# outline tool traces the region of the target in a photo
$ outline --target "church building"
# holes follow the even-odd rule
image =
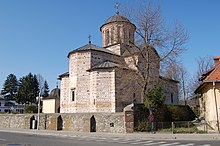
[[[114,16],[110,17],[100,28],[102,35],[102,47],[92,44],[90,40],[88,44],[69,52],[68,56],[69,60],[69,71],[59,76],[60,82],[60,113],[109,113],[122,112],[127,105],[134,103],[143,103],[142,87],[140,77],[137,73],[136,63],[142,66],[142,72],[145,73],[147,67],[146,62],[136,48],[131,45],[135,43],[135,34],[136,26],[128,19],[117,12]],[[153,47],[150,47],[149,55],[149,59],[151,59],[151,63],[149,66],[149,88],[155,85],[160,84],[166,97],[165,104],[178,104],[178,81],[176,81],[159,76],[160,64],[160,57],[157,52]],[[134,57],[136,61],[134,62]]]

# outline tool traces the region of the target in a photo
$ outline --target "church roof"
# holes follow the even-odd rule
[[[132,24],[136,29],[136,26],[132,23],[131,23],[129,19],[124,16],[122,16],[118,14],[117,14],[113,16],[112,16],[106,20],[106,21],[100,28],[100,32],[102,28],[102,27],[107,24],[117,22],[124,22]]]
[[[129,68],[120,64],[113,62],[109,61],[105,61],[105,62],[98,64],[94,66],[90,69],[87,71],[91,71],[96,69],[100,69],[113,68],[117,67],[122,68],[129,69]]]
[[[107,53],[115,55],[118,55],[113,52],[104,48],[102,48],[93,44],[89,43],[89,44],[83,46],[79,48],[77,48],[77,49],[70,52],[69,52],[68,56],[69,58],[70,54],[77,52],[84,51],[93,50]]]
[[[60,97],[60,90],[57,86],[57,88],[55,88],[51,91],[49,96],[45,98],[43,98],[43,100],[52,99],[59,99]]]
[[[67,73],[64,73],[60,75],[59,76],[58,78],[59,80],[64,77],[69,76],[69,72],[65,72]]]
[[[139,50],[138,48],[134,46],[135,47],[129,47],[131,48],[126,49],[122,56],[128,56],[132,55],[136,53],[140,53],[142,50],[144,53],[144,46],[139,46]],[[149,46],[149,49],[155,53],[155,55],[156,55],[160,58],[159,54],[158,53],[154,47],[153,46]],[[129,49],[129,51],[127,50]]]
[[[105,25],[106,23],[117,22],[129,22],[130,23],[129,19],[123,16],[117,14],[113,16],[112,16],[106,20]]]

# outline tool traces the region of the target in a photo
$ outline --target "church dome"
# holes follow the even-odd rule
[[[60,97],[60,90],[57,86],[57,88],[55,88],[51,91],[49,96],[44,99],[59,99]]]
[[[59,97],[60,93],[60,89],[58,88],[56,88],[52,90],[50,94],[50,96],[57,97]]]
[[[115,22],[126,22],[130,23],[130,22],[126,17],[119,15],[115,15],[113,16],[108,19],[107,20],[105,23],[105,24]]]
[[[100,31],[102,28],[102,27],[108,24],[116,22],[123,22],[131,24],[135,26],[135,25],[130,22],[128,18],[125,17],[118,14],[117,14],[113,16],[112,16],[106,20],[104,24],[100,27]]]

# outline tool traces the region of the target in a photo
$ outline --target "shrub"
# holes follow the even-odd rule
[[[142,132],[146,131],[150,131],[150,123],[145,121],[141,121],[143,122],[138,122],[137,126],[138,124],[138,126],[134,128],[135,131],[139,131]]]
[[[171,115],[172,119],[172,121],[191,121],[195,119],[196,117],[195,113],[189,108],[189,106],[174,105],[170,105],[168,106],[167,107],[168,111]]]
[[[26,105],[24,111],[25,109],[25,113],[37,113],[38,111],[37,106],[35,105]]]

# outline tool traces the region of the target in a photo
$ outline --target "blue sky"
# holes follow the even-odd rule
[[[67,53],[88,43],[88,34],[92,35],[92,43],[101,46],[101,35],[99,28],[109,17],[115,14],[115,0],[30,0],[0,0],[0,88],[1,88],[7,76],[11,73],[15,74],[18,79],[30,72],[34,74],[40,74],[48,81],[50,89],[54,88],[56,85],[58,75],[68,71],[68,62]],[[187,28],[189,35],[189,40],[187,44],[188,50],[182,55],[181,59],[185,67],[192,76],[196,69],[196,59],[200,56],[220,56],[220,36],[220,16],[219,18],[220,10],[220,1],[216,0],[160,0],[162,10],[162,14],[166,19],[169,24],[176,19]],[[140,0],[119,0],[119,3],[134,4]]]

